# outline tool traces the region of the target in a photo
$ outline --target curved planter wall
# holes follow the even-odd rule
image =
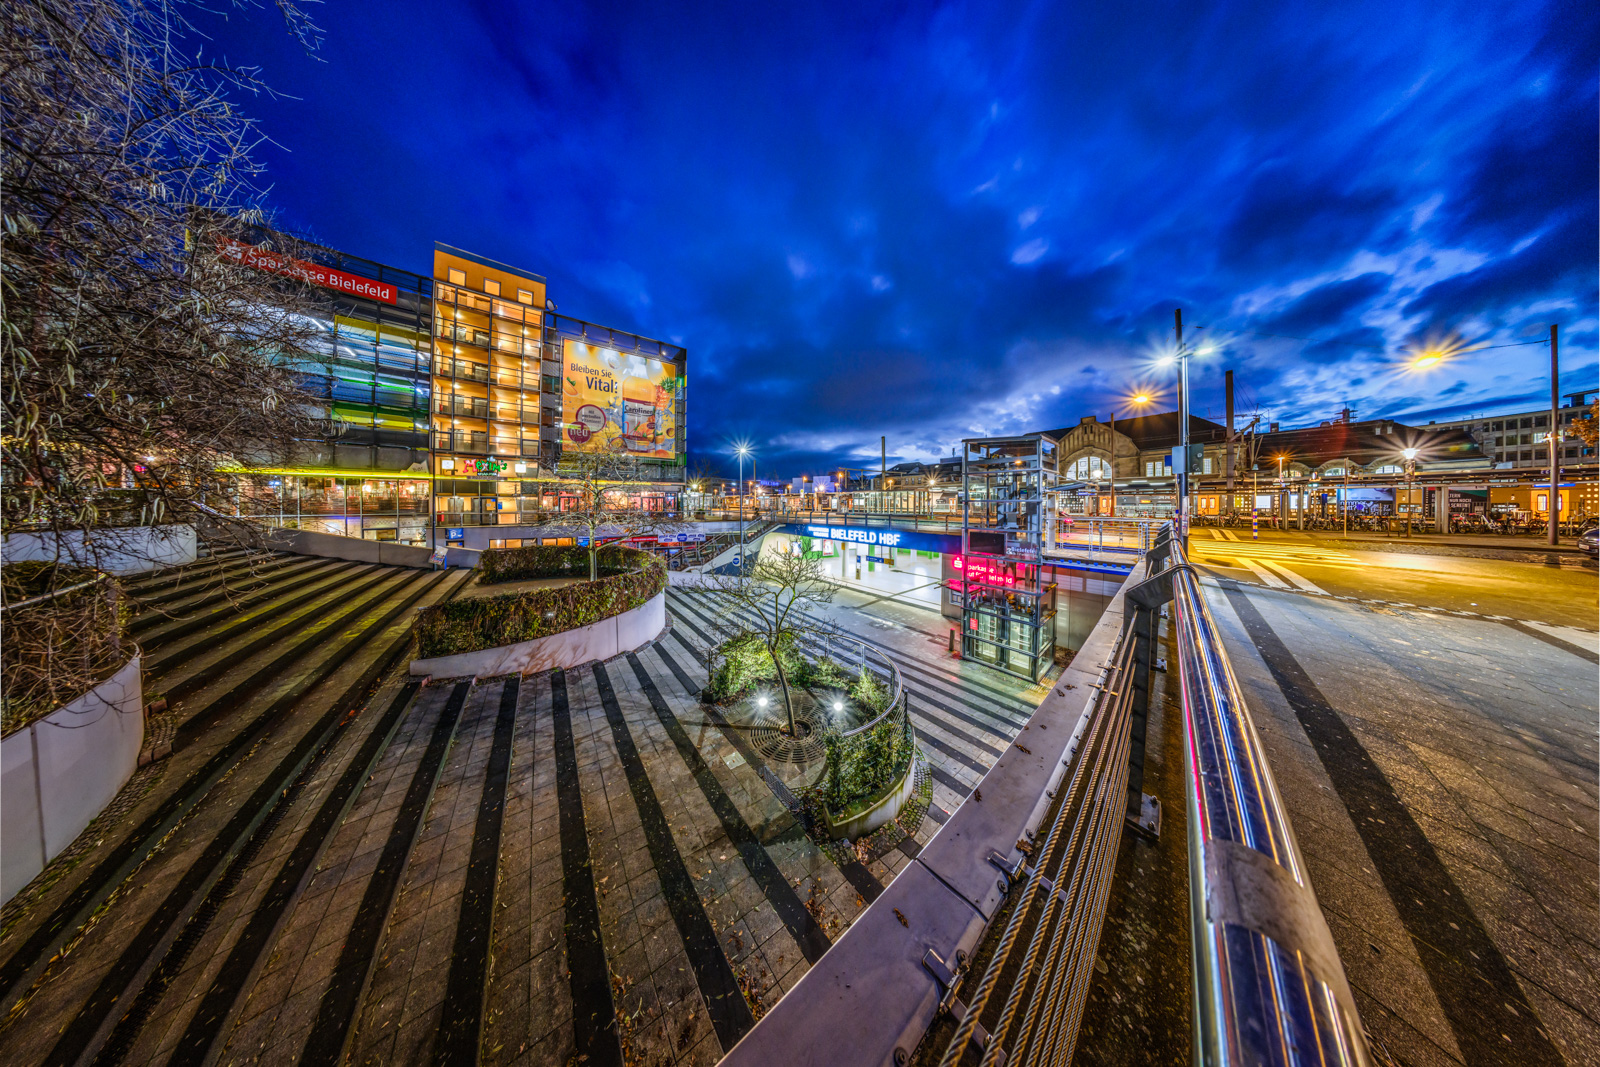
[[[895,788],[870,807],[846,820],[835,822],[831,814],[823,811],[830,835],[834,838],[855,841],[894,820],[915,793],[917,760],[914,756],[910,761],[905,775]]]
[[[658,594],[639,607],[589,625],[520,643],[476,651],[410,661],[410,674],[415,675],[445,677],[490,677],[505,674],[539,672],[607,659],[642,647],[660,635],[666,625],[665,592]]]
[[[0,740],[0,904],[8,900],[72,842],[128,781],[136,767],[144,735],[140,656],[135,656],[111,677],[84,696]]]

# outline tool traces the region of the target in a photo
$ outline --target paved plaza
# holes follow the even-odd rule
[[[769,759],[756,732],[699,702],[704,656],[727,610],[711,594],[672,588],[669,631],[651,648],[553,675],[432,682],[396,678],[381,686],[210,886],[191,886],[199,857],[218,849],[222,828],[249,804],[259,762],[302,741],[293,722],[260,743],[201,801],[19,1001],[0,1039],[4,1063],[70,1062],[80,1054],[98,1063],[468,1063],[478,1042],[483,1064],[712,1063],[794,984],[946,820],[1030,713],[1035,688],[983,667],[953,662],[926,629],[840,606],[833,618],[888,651],[903,673],[925,763],[921,803],[863,848],[823,847],[807,836],[793,809],[807,771]],[[83,1005],[116,992],[97,1032],[74,1032]],[[15,917],[5,949],[22,943],[54,897],[45,892],[35,912]],[[172,907],[157,937],[151,918]],[[76,870],[54,892],[69,892]]]

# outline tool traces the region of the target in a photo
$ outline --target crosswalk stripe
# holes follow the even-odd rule
[[[1326,591],[1281,563],[1268,561],[1262,561],[1263,566],[1280,574],[1297,587],[1306,591],[1328,596]]]
[[[1287,584],[1269,572],[1249,558],[1240,557],[1238,561],[1251,571],[1266,585],[1271,588],[1285,589],[1290,588]]]
[[[1193,550],[1199,555],[1222,555],[1236,557],[1247,555],[1258,558],[1277,558],[1310,562],[1326,560],[1345,562],[1353,561],[1353,557],[1341,553],[1254,545],[1242,542],[1219,545],[1200,541]]]
[[[1215,540],[1226,540],[1222,531],[1216,528],[1211,528],[1210,533]]]

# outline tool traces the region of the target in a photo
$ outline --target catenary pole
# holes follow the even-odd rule
[[[1188,464],[1189,460],[1188,443],[1188,360],[1183,341],[1183,328],[1181,308],[1175,310],[1175,329],[1178,355],[1180,364],[1179,407],[1181,461],[1177,475],[1176,488],[1178,492],[1176,504],[1178,536],[1187,544],[1188,522]]]
[[[1234,451],[1235,429],[1234,386],[1234,372],[1230,369],[1225,372],[1225,398],[1226,430],[1224,459],[1227,497],[1227,510],[1230,515],[1234,509]]]
[[[1550,376],[1551,404],[1548,446],[1549,450],[1548,543],[1556,546],[1559,541],[1559,523],[1560,441],[1558,391],[1559,381],[1558,324],[1550,324]]]

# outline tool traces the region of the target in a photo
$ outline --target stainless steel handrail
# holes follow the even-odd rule
[[[863,652],[862,661],[866,663],[868,654],[877,657],[887,668],[891,683],[890,695],[884,710],[868,722],[840,733],[841,737],[850,737],[860,734],[876,726],[900,707],[904,693],[901,675],[892,659],[875,646],[859,639],[840,634],[830,634],[828,637],[829,651],[834,640],[856,645]]]
[[[1195,1021],[1195,1061],[1206,1065],[1280,1064],[1367,1065],[1372,1060],[1333,938],[1314,895],[1274,777],[1195,572],[1187,562],[1180,542],[1172,542],[1170,560],[1185,731]]]

